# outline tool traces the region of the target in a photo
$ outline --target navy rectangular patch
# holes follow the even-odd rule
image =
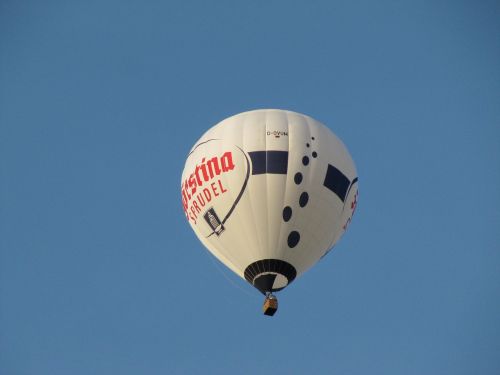
[[[252,163],[252,175],[265,174],[265,173],[276,174],[287,174],[288,158],[288,151],[255,151],[249,153]]]
[[[324,186],[330,190],[334,193],[344,202],[346,197],[347,192],[350,184],[350,180],[339,170],[335,167],[329,164],[328,167],[324,182]]]

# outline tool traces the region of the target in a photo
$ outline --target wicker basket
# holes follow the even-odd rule
[[[274,315],[278,308],[278,302],[276,298],[266,298],[266,299],[263,306],[263,312],[265,315],[272,316]]]

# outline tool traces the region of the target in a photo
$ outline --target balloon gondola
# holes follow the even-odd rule
[[[278,301],[276,297],[276,296],[269,292],[267,292],[266,295],[263,306],[263,311],[264,315],[273,316],[277,310],[278,308]]]
[[[216,258],[266,296],[263,308],[264,314],[272,316],[278,310],[275,293],[285,288],[330,251],[348,227],[357,205],[358,179],[354,163],[344,144],[324,125],[308,116],[289,111],[269,109],[246,112],[227,118],[207,131],[195,144],[188,155],[182,176],[181,193],[185,216],[200,241]]]

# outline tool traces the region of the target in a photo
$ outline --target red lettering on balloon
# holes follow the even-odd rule
[[[221,179],[217,177],[223,174],[228,173],[234,170],[236,166],[234,162],[232,152],[228,151],[223,153],[221,157],[215,156],[209,158],[203,157],[200,163],[196,165],[192,173],[186,174],[187,178],[181,185],[181,194],[183,207],[188,221],[196,222],[199,213],[204,206],[213,199],[215,199],[228,191],[228,189],[224,187]]]

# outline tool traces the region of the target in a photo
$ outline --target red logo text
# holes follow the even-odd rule
[[[228,151],[220,157],[215,156],[207,160],[207,158],[202,158],[201,163],[195,167],[194,171],[189,176],[183,183],[181,189],[183,206],[187,219],[196,223],[197,218],[200,213],[202,208],[209,202],[228,191],[223,185],[221,180],[216,177],[231,171],[236,167],[233,161],[232,153]]]

